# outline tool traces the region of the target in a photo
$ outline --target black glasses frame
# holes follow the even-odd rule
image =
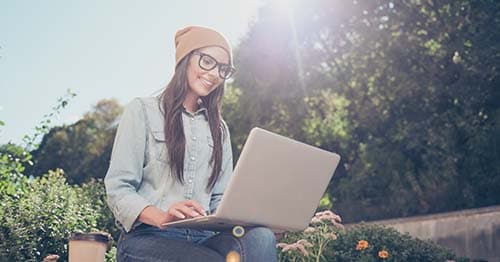
[[[219,75],[222,79],[228,79],[235,73],[236,69],[230,65],[228,64],[219,63],[215,58],[210,55],[197,51],[196,51],[192,53],[194,54],[192,55],[199,55],[200,57],[198,61],[198,64],[200,68],[206,71],[210,71],[214,69],[216,67],[218,67],[218,71]],[[206,67],[202,65],[202,61],[204,57],[208,57],[214,61],[215,62],[213,66],[209,68]],[[222,69],[220,68],[225,67],[229,69],[228,74],[227,72],[225,76],[222,72],[226,69]]]

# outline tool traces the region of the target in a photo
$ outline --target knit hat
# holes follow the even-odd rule
[[[221,34],[214,30],[210,28],[198,26],[189,26],[184,28],[177,31],[175,35],[176,59],[176,65],[188,54],[193,50],[208,46],[218,46],[226,50],[229,56],[229,61],[231,65],[233,64],[232,57],[232,50],[229,43],[225,37]]]

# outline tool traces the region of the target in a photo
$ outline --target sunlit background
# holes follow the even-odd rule
[[[0,119],[6,123],[0,132],[0,145],[9,141],[20,143],[24,134],[31,134],[43,115],[51,112],[51,108],[57,104],[57,98],[65,95],[67,88],[78,94],[62,112],[53,124],[71,123],[76,121],[100,99],[117,98],[121,104],[125,104],[134,97],[151,95],[165,86],[173,71],[174,53],[173,37],[177,29],[192,24],[213,27],[225,34],[234,47],[238,44],[240,37],[244,35],[261,2],[257,0],[241,1],[222,0],[216,1],[90,1],[0,1],[0,87],[1,91],[0,106]]]

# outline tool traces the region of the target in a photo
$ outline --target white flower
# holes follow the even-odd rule
[[[308,252],[306,249],[306,247],[313,247],[313,244],[304,239],[300,239],[295,243],[290,244],[284,243],[279,243],[275,246],[278,248],[282,248],[282,252],[287,252],[297,251],[302,254],[302,255],[307,257],[308,256]]]
[[[311,247],[314,245],[312,244],[306,240],[305,239],[301,239],[299,240],[295,243],[302,245],[306,247]]]
[[[309,227],[307,228],[306,228],[303,232],[307,234],[313,233],[317,230],[313,227]]]
[[[313,224],[320,224],[322,222],[319,218],[315,217],[312,218],[310,223]]]
[[[343,225],[339,224],[341,223],[341,217],[337,215],[331,211],[330,210],[326,210],[326,211],[319,212],[315,214],[315,215],[311,221],[312,224],[318,224],[324,221],[325,222],[329,222],[335,226],[343,228]]]
[[[327,238],[332,240],[336,240],[337,239],[337,235],[333,233],[328,233],[324,236]]]

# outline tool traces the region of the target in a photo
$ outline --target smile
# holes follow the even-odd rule
[[[214,84],[214,83],[203,78],[200,78],[201,81],[204,86],[208,88],[212,87]]]

